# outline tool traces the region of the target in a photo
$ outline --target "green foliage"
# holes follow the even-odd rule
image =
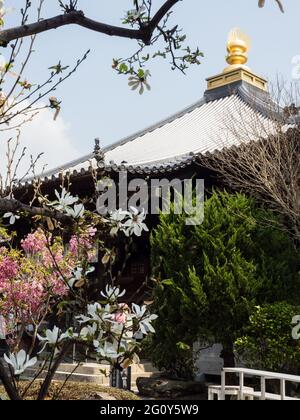
[[[194,270],[189,270],[187,276],[179,275],[176,280],[172,279],[165,280],[157,284],[155,292],[156,296],[156,303],[159,303],[160,322],[155,325],[159,328],[159,333],[155,335],[149,349],[155,348],[155,361],[158,367],[166,370],[176,376],[186,378],[190,378],[193,368],[193,351],[192,347],[193,341],[193,337],[197,334],[198,326],[201,320],[206,303],[205,297],[200,283]],[[154,305],[156,311],[158,306]]]
[[[257,265],[257,270],[259,274],[263,279],[262,286],[257,297],[259,304],[266,302],[287,301],[293,304],[300,304],[300,299],[299,254],[295,248],[293,243],[287,233],[281,230],[279,221],[271,212],[259,209],[255,209],[255,217],[258,223],[256,228],[252,234],[252,246],[248,248],[248,253],[253,257]]]
[[[262,369],[295,374],[300,374],[300,340],[293,339],[291,334],[292,328],[291,321],[294,316],[300,314],[300,308],[289,304],[285,302],[279,302],[260,307],[256,307],[250,318],[250,325],[245,330],[245,334],[240,338],[236,340],[235,347],[237,354],[246,362],[248,367],[253,367]]]
[[[173,211],[168,215],[161,215],[159,225],[152,236],[152,265],[157,284],[154,289],[155,311],[159,316],[159,320],[156,324],[156,336],[152,343],[152,359],[158,366],[178,375],[191,375],[192,345],[197,337],[209,343],[220,342],[228,354],[233,351],[233,344],[249,321],[249,317],[256,305],[299,296],[299,278],[298,255],[287,235],[276,229],[274,216],[269,212],[257,208],[252,200],[241,194],[231,195],[225,192],[214,192],[205,204],[205,216],[203,224],[198,226],[185,226],[186,215],[175,215]],[[266,225],[261,222],[267,218],[273,222]]]

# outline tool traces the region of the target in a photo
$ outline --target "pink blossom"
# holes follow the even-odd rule
[[[126,314],[123,312],[118,312],[112,315],[112,320],[117,323],[121,324],[125,324],[127,319]]]
[[[7,329],[11,332],[19,324],[36,322],[45,311],[50,303],[66,297],[69,291],[68,281],[71,277],[74,269],[82,259],[88,259],[94,248],[93,241],[97,230],[90,227],[79,235],[71,238],[68,249],[64,248],[61,238],[46,237],[42,230],[38,230],[27,235],[21,242],[22,251],[0,247],[0,301],[1,313],[7,324]],[[122,323],[125,319],[121,316],[116,316],[116,322]]]
[[[37,253],[45,249],[46,245],[47,242],[44,234],[39,229],[35,232],[27,235],[27,237],[21,241],[21,245],[25,252],[30,253]]]
[[[94,238],[98,229],[91,227],[89,227],[86,232],[82,233],[78,235],[73,235],[70,240],[69,243],[69,249],[71,253],[74,256],[78,256],[85,253],[88,257],[88,260],[91,261],[94,259],[96,251],[95,252],[94,241],[93,237]]]
[[[0,261],[0,290],[3,286],[3,284],[6,280],[14,278],[17,275],[18,271],[18,265],[17,261],[12,260],[11,258],[6,256],[1,260]]]
[[[88,234],[90,237],[94,237],[96,235],[97,231],[97,229],[91,226],[91,227],[88,228]]]

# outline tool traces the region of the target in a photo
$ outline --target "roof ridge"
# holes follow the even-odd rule
[[[244,82],[237,88],[237,93],[242,100],[252,108],[256,109],[259,112],[265,117],[271,119],[269,118],[280,120],[282,121],[283,109],[280,105],[275,103],[270,93],[268,92],[262,91],[246,82]]]

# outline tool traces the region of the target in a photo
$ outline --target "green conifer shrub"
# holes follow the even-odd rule
[[[153,293],[154,297],[154,310],[159,316],[156,325],[156,333],[150,345],[150,354],[154,364],[175,376],[190,378],[193,374],[193,343],[198,339],[206,343],[220,343],[224,346],[222,354],[225,366],[234,366],[234,343],[242,334],[243,329],[249,322],[249,318],[256,305],[275,302],[284,299],[295,302],[299,295],[299,261],[298,254],[287,234],[277,229],[275,216],[270,212],[257,208],[253,200],[241,194],[232,194],[214,191],[212,195],[205,203],[205,216],[203,224],[196,226],[186,226],[186,214],[175,215],[173,211],[167,215],[161,215],[159,224],[151,236],[153,274],[156,281]]]

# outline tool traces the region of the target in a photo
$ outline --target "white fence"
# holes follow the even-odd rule
[[[239,400],[251,399],[268,400],[300,400],[300,398],[291,397],[286,395],[286,384],[287,382],[300,384],[300,376],[291,375],[272,372],[255,370],[243,368],[223,368],[221,375],[221,385],[219,394],[220,400],[225,400],[225,396],[232,390],[232,387],[226,385],[226,374],[230,374],[234,373],[238,375],[239,380],[238,393],[237,395]],[[280,394],[268,393],[266,390],[266,380],[276,380],[280,381]],[[260,378],[260,391],[255,391],[252,389],[244,386],[245,377]]]

